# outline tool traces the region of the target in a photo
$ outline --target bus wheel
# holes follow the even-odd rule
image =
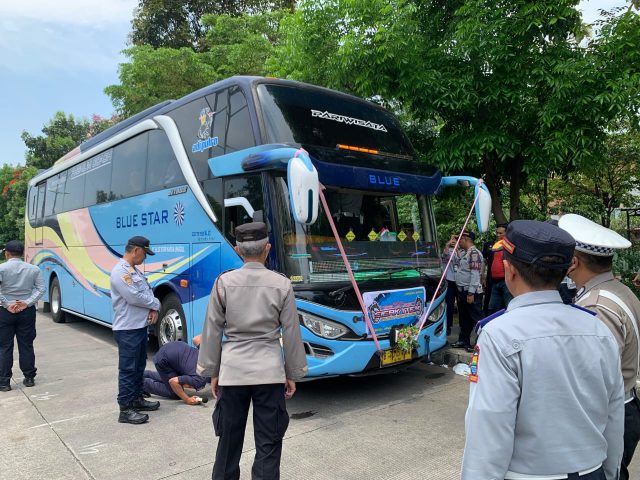
[[[173,293],[169,293],[162,301],[157,324],[156,331],[159,347],[171,341],[187,341],[186,321],[182,305],[178,296]]]
[[[65,312],[61,308],[61,291],[59,281],[56,276],[52,281],[50,286],[49,295],[49,299],[50,307],[52,318],[55,323],[64,323],[66,320],[66,316]]]

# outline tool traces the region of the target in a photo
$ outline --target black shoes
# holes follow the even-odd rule
[[[132,409],[136,411],[154,411],[158,409],[161,403],[157,401],[149,401],[141,397],[132,402],[129,406]]]
[[[149,417],[147,414],[142,414],[137,412],[130,407],[121,407],[121,408],[118,420],[119,423],[142,424],[148,421]]]
[[[23,380],[23,385],[26,387],[33,387],[35,386],[35,382],[33,377],[25,377]]]
[[[12,390],[11,386],[9,385],[3,385],[5,386],[0,386],[0,392],[8,392]]]
[[[471,346],[470,344],[459,341],[457,341],[450,346],[453,348],[462,348],[464,349],[471,348]]]

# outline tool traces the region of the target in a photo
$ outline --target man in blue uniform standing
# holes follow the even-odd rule
[[[557,288],[572,262],[575,240],[568,233],[548,223],[517,219],[509,225],[504,240],[505,283],[514,297],[504,314],[483,325],[471,363],[469,404],[465,420],[466,439],[461,480],[507,479],[544,479],[617,480],[623,451],[624,391],[617,343],[608,328],[590,312],[563,304]]]
[[[45,291],[41,273],[38,267],[25,262],[20,259],[24,251],[24,246],[22,242],[13,239],[6,244],[4,253],[7,261],[0,266],[0,391],[6,392],[11,390],[10,382],[12,374],[14,337],[17,339],[19,354],[19,364],[24,376],[23,383],[27,388],[35,385],[34,379],[36,375],[35,356],[33,345],[36,335],[36,312],[35,305]]]
[[[130,238],[125,248],[125,254],[112,270],[110,279],[112,303],[114,311],[112,327],[114,337],[118,345],[119,358],[118,401],[120,408],[119,423],[144,424],[148,419],[148,415],[138,413],[142,411],[152,411],[159,409],[159,402],[151,402],[144,399],[143,378],[147,356],[146,351],[148,332],[148,325],[156,324],[160,302],[154,295],[145,277],[136,267],[144,262],[146,256],[155,254],[150,248],[150,241],[144,237],[137,236]]]
[[[205,387],[207,380],[196,373],[198,356],[198,348],[200,344],[201,334],[192,339],[195,348],[182,341],[175,341],[169,342],[162,346],[154,356],[155,371],[145,369],[144,376],[144,389],[146,393],[173,399],[181,399],[185,404],[196,405],[200,403],[200,399],[196,396],[189,396],[183,388],[192,388],[197,391]]]

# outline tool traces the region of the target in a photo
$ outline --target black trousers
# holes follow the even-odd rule
[[[620,475],[620,480],[629,480],[629,476],[628,467],[631,462],[637,445],[640,438],[640,400],[637,398],[625,405],[624,449]]]
[[[447,311],[446,315],[447,321],[447,333],[451,331],[453,324],[454,305],[456,301],[457,291],[457,287],[455,281],[447,280],[447,289],[445,299]]]
[[[118,345],[119,365],[118,388],[118,393],[117,400],[119,405],[125,407],[138,398],[143,396],[144,391],[143,386],[143,377],[145,369],[147,357],[146,349],[147,345],[148,331],[147,326],[138,329],[126,330],[114,330],[113,335]]]
[[[0,308],[0,386],[4,386],[9,385],[12,375],[13,359],[14,337],[16,338],[18,344],[20,368],[25,378],[32,378],[36,376],[35,357],[33,343],[36,337],[36,310],[34,305],[18,313],[12,313],[4,308]]]
[[[469,345],[471,334],[477,322],[483,319],[482,304],[482,294],[474,294],[474,299],[473,303],[467,303],[467,291],[459,291],[457,299],[460,325],[460,331],[458,341]]]
[[[240,469],[239,465],[250,403],[253,402],[253,423],[256,452],[252,469],[252,480],[276,480],[280,478],[280,463],[282,448],[282,439],[288,427],[289,417],[286,408],[284,394],[284,384],[265,384],[263,385],[233,386],[222,386],[213,414],[213,424],[215,433],[219,438],[212,475],[212,480],[236,480],[240,478]]]

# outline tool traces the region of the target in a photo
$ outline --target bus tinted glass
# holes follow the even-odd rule
[[[260,84],[257,89],[269,143],[294,143],[333,148],[340,144],[375,150],[386,153],[412,157],[414,153],[412,146],[402,131],[398,122],[390,113],[353,100],[348,97],[309,89],[278,85]]]

